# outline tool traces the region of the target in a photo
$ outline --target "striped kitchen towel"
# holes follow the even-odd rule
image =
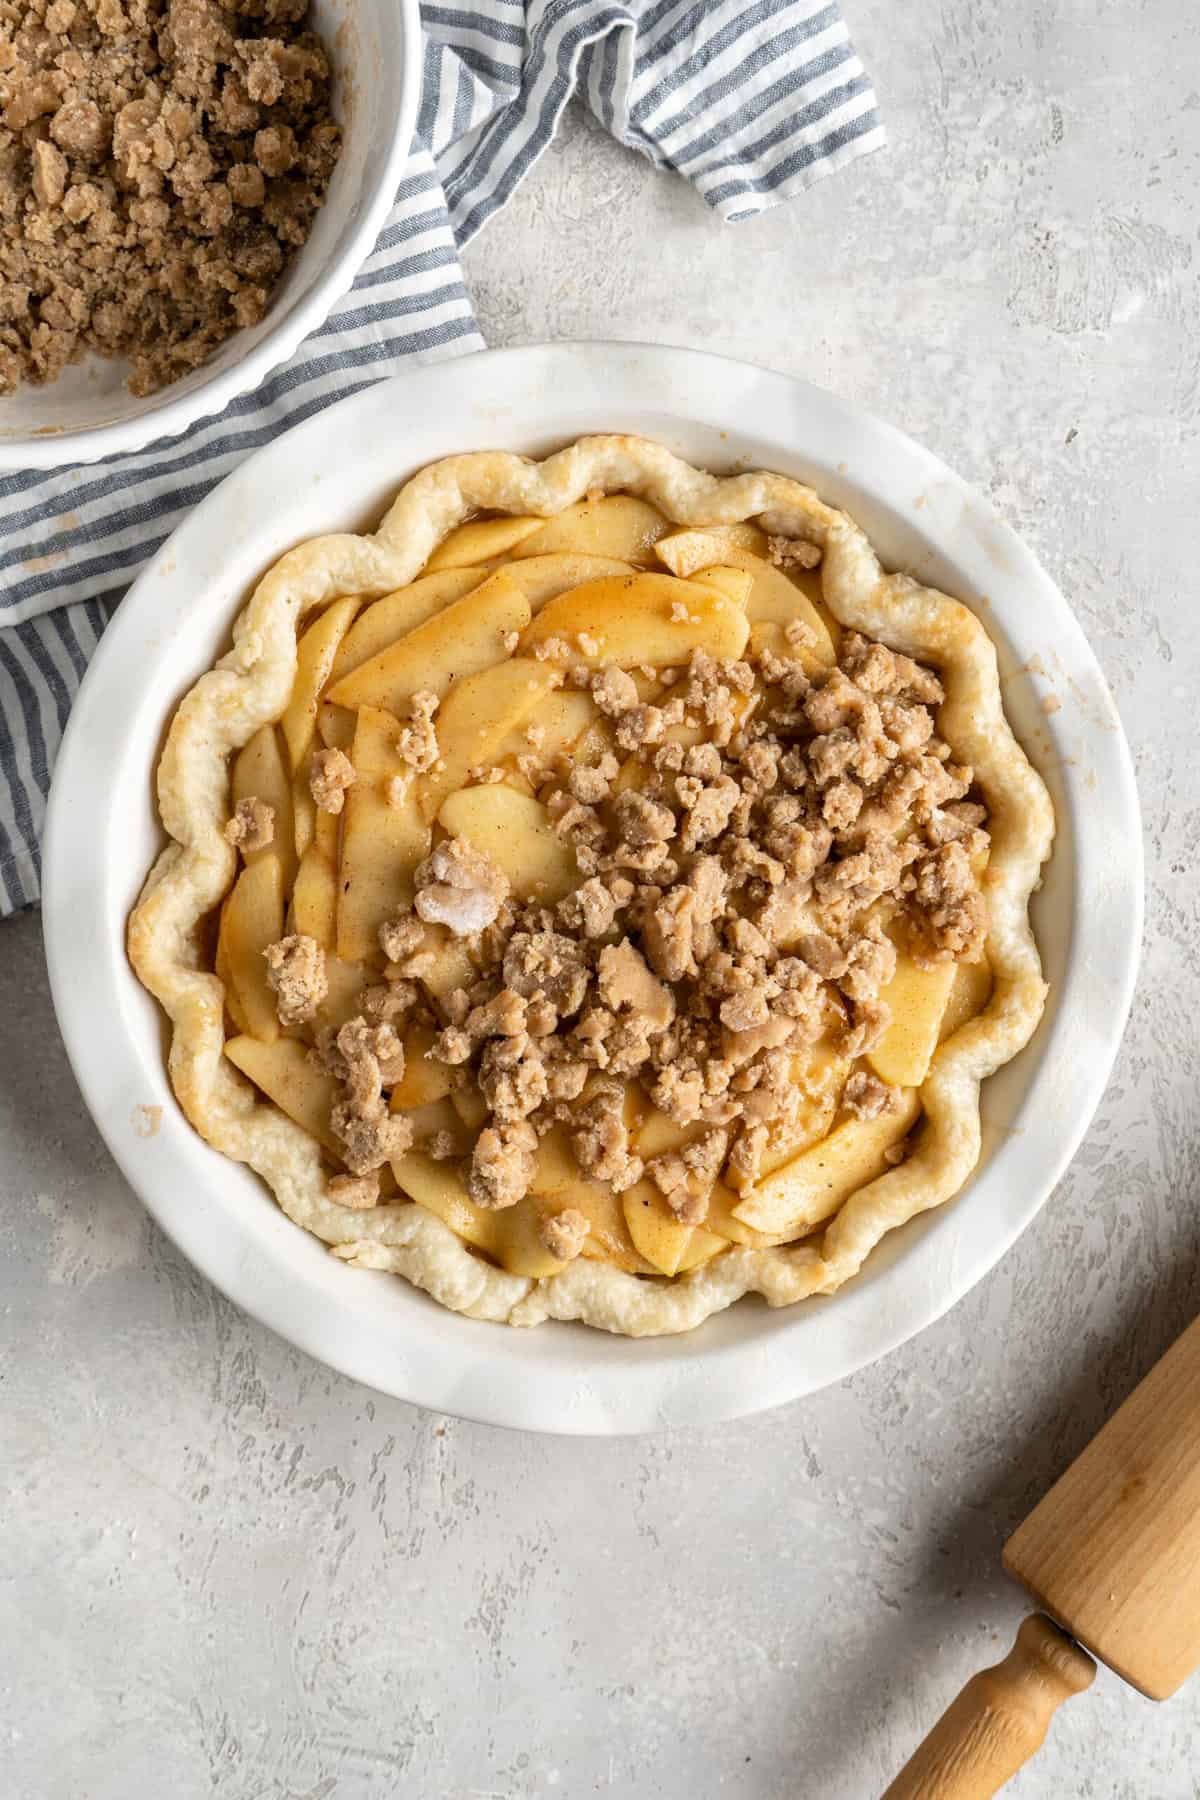
[[[0,915],[38,899],[38,844],[53,758],[86,664],[123,589],[185,513],[248,453],[327,404],[397,370],[408,356],[445,357],[483,346],[458,264],[458,250],[503,206],[550,141],[569,97],[578,92],[608,131],[658,165],[686,176],[722,218],[735,221],[761,211],[884,142],[875,98],[836,3],[813,0],[431,0],[422,7],[425,35],[423,99],[413,154],[387,224],[353,288],[289,362],[219,416],[136,454],[59,471],[0,476]]]

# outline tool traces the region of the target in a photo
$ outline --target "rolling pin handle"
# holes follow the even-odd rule
[[[1063,1701],[1089,1687],[1097,1670],[1093,1659],[1045,1616],[1038,1614],[1022,1623],[1012,1650],[1002,1662],[973,1676],[883,1795],[883,1800],[990,1800],[1040,1747],[1054,1712]]]

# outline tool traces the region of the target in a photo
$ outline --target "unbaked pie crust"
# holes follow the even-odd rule
[[[902,574],[886,574],[861,529],[806,486],[772,472],[718,477],[690,466],[653,441],[616,435],[589,437],[539,462],[499,451],[455,456],[423,470],[401,489],[375,535],[332,534],[296,546],[265,575],[233,627],[233,649],[197,681],[176,712],[156,775],[159,807],[167,838],[129,923],[133,967],[171,1019],[169,1073],[190,1123],[220,1152],[253,1168],[267,1182],[284,1212],[353,1266],[402,1274],[448,1309],[524,1327],[555,1317],[636,1336],[688,1331],[749,1292],[776,1306],[835,1291],[856,1274],[885,1234],[959,1192],[977,1164],[981,1150],[980,1084],[1024,1048],[1040,1019],[1047,992],[1027,910],[1055,831],[1048,793],[1012,733],[1003,710],[995,649],[979,619],[965,605]],[[263,1097],[226,1057],[226,990],[212,967],[203,924],[231,888],[239,860],[228,839],[231,757],[288,706],[296,675],[298,629],[314,611],[343,596],[381,597],[413,581],[448,534],[478,513],[553,516],[584,500],[617,493],[639,496],[682,529],[756,522],[767,531],[820,547],[821,597],[833,620],[937,670],[945,692],[936,727],[961,762],[969,763],[988,813],[987,954],[994,984],[985,1008],[939,1044],[919,1091],[922,1122],[903,1161],[852,1193],[821,1229],[794,1245],[758,1249],[735,1243],[690,1272],[667,1277],[634,1274],[585,1254],[540,1279],[510,1273],[475,1252],[440,1217],[401,1196],[360,1211],[329,1198],[327,1162],[317,1141]]]

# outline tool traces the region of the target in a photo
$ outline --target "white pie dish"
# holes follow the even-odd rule
[[[182,1250],[232,1298],[316,1357],[405,1399],[491,1422],[552,1431],[610,1433],[734,1416],[799,1396],[864,1366],[939,1316],[991,1267],[1043,1204],[1082,1136],[1111,1067],[1133,987],[1141,922],[1140,822],[1128,751],[1103,680],[1069,608],[1023,546],[955,475],[900,434],[801,382],[706,355],[631,345],[581,345],[492,353],[405,375],[350,399],[253,457],[184,522],[131,592],[106,635],[76,704],[56,773],[45,845],[45,929],[55,1001],[70,1055],[91,1111],[130,1181]],[[979,605],[1000,649],[1007,711],[1050,788],[1059,814],[1059,844],[1033,911],[1052,995],[1034,1043],[984,1088],[985,1159],[959,1199],[892,1235],[857,1280],[837,1295],[776,1312],[746,1301],[686,1337],[631,1341],[554,1323],[527,1334],[455,1317],[397,1279],[346,1269],[282,1215],[254,1175],[207,1149],[176,1107],[165,1076],[163,1020],[124,960],[124,922],[158,842],[149,775],[174,701],[219,651],[248,587],[287,545],[321,531],[370,524],[407,473],[453,450],[500,447],[540,453],[587,431],[644,432],[699,465],[772,467],[805,479],[861,522],[886,561]]]
[[[408,154],[419,104],[422,58],[418,0],[311,0],[310,20],[331,53],[334,70],[333,111],[343,131],[343,151],[308,240],[288,266],[259,325],[234,333],[204,365],[157,393],[135,398],[125,389],[126,363],[90,355],[47,385],[24,384],[15,394],[0,398],[0,470],[50,469],[136,451],[156,439],[175,437],[200,419],[219,414],[234,398],[255,388],[323,323],[335,302],[350,289],[390,210]]]

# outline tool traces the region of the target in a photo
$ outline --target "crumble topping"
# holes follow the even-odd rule
[[[415,981],[398,978],[385,982],[371,985],[363,989],[359,997],[362,1014],[371,1024],[395,1024],[406,1017],[418,1003],[418,991]]]
[[[394,1127],[380,1095],[403,1057],[390,1020],[430,1024],[430,1058],[476,1091],[486,1112],[463,1172],[471,1199],[491,1211],[513,1206],[529,1192],[541,1136],[561,1125],[583,1173],[622,1194],[648,1176],[681,1224],[700,1223],[721,1170],[752,1181],[811,1101],[807,1065],[819,1040],[849,1062],[869,1052],[891,1021],[882,995],[896,970],[898,941],[921,963],[978,955],[988,924],[973,858],[987,847],[986,812],[971,795],[973,772],[956,764],[935,728],[942,687],[933,671],[849,631],[836,666],[810,674],[797,654],[799,633],[734,663],[695,653],[662,705],[641,701],[634,676],[616,667],[574,678],[590,692],[626,760],[604,746],[579,759],[539,757],[538,734],[526,734],[522,770],[580,868],[580,885],[553,907],[514,898],[500,869],[463,838],[443,839],[416,871],[414,905],[379,931],[391,981],[365,990],[362,1016],[324,1048],[346,1093],[334,1121],[353,1170],[378,1168]],[[631,1078],[688,1140],[646,1161],[635,1148],[626,1084]],[[429,927],[443,927],[468,947],[474,973],[468,987],[433,999],[421,979],[435,964]],[[841,1108],[852,1117],[873,1119],[896,1105],[895,1091],[860,1067],[841,1083]],[[463,1155],[442,1129],[425,1140],[440,1158]],[[423,702],[412,709],[418,734],[435,710]]]
[[[544,1215],[539,1223],[538,1233],[540,1241],[550,1254],[560,1261],[571,1261],[579,1255],[587,1238],[589,1229],[586,1217],[576,1209],[568,1208],[559,1213]]]
[[[224,828],[225,840],[244,854],[252,854],[270,845],[274,838],[275,812],[273,807],[253,795],[239,801]]]
[[[843,1105],[846,1111],[861,1119],[874,1119],[893,1108],[895,1100],[895,1091],[870,1072],[860,1070],[850,1074],[843,1095]]]
[[[711,1189],[725,1162],[728,1149],[729,1133],[715,1128],[679,1151],[666,1153],[652,1160],[647,1166],[647,1173],[657,1186],[668,1206],[680,1223],[687,1225],[699,1224],[706,1215]]]
[[[0,394],[13,392],[23,380],[49,382],[87,350],[131,359],[130,392],[145,395],[196,368],[231,333],[261,320],[285,265],[307,238],[339,154],[341,132],[330,116],[330,65],[320,39],[304,28],[305,0],[0,0]]]
[[[947,842],[919,864],[916,875],[915,898],[918,904],[915,952],[921,961],[976,960],[982,954],[988,923],[985,903],[975,884],[967,848],[962,836]]]
[[[473,1151],[467,1178],[468,1192],[475,1203],[488,1210],[499,1210],[516,1204],[526,1195],[533,1172],[538,1140],[535,1130],[523,1118],[509,1118],[480,1132]]]
[[[420,773],[431,769],[439,758],[439,749],[434,720],[439,704],[439,696],[435,693],[423,690],[411,696],[409,721],[402,726],[397,738],[397,750],[401,760],[414,771]]]
[[[428,935],[419,918],[409,913],[381,925],[378,934],[380,946],[389,963],[405,978],[416,977],[428,967]]]
[[[636,1015],[652,1035],[665,1030],[675,1016],[675,1001],[670,989],[652,973],[643,956],[627,937],[617,946],[606,946],[600,951],[597,970],[597,987],[604,1005],[617,1015],[624,1011]]]
[[[300,1025],[312,1019],[328,992],[325,951],[312,937],[302,934],[293,934],[269,946],[265,952],[268,982],[276,995],[276,1009],[281,1024],[285,1027]]]
[[[333,748],[313,751],[310,766],[309,786],[314,803],[318,809],[334,815],[340,814],[344,808],[346,790],[357,780],[356,771],[349,757],[341,749]]]
[[[457,936],[472,937],[494,924],[508,893],[508,880],[489,858],[476,850],[465,838],[453,837],[438,844],[415,872],[415,909],[420,920],[445,925]]]
[[[368,1177],[392,1159],[403,1155],[413,1144],[413,1126],[401,1115],[390,1115],[384,1090],[402,1079],[405,1065],[403,1047],[391,1025],[374,1025],[361,1016],[344,1023],[335,1033],[330,1027],[319,1032],[312,1054],[319,1066],[339,1081],[341,1092],[331,1111],[331,1128],[343,1145],[342,1158],[353,1175]]]
[[[619,773],[619,765],[615,756],[606,751],[595,764],[581,765],[572,769],[567,778],[568,791],[574,800],[587,805],[597,805],[608,799],[612,785]],[[534,758],[534,768],[540,768],[540,763]]]
[[[644,1167],[642,1159],[630,1153],[628,1128],[624,1112],[625,1098],[624,1087],[619,1081],[600,1079],[594,1083],[590,1098],[578,1113],[579,1127],[571,1135],[572,1148],[583,1172],[596,1180],[609,1182],[616,1193],[624,1192],[642,1178]]]
[[[578,1012],[587,991],[590,970],[587,954],[578,941],[558,930],[542,928],[538,930],[515,930],[509,940],[503,956],[503,979],[509,988],[526,998],[541,1002],[553,1010],[555,1020],[564,1020]]]
[[[770,561],[781,569],[798,568],[808,570],[814,569],[823,561],[820,547],[803,539],[789,537],[785,535],[770,535],[768,539],[768,556]]]

